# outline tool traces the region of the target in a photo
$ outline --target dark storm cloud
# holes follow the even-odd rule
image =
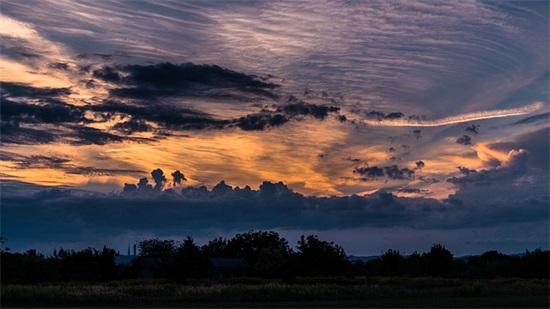
[[[120,82],[122,80],[122,76],[116,71],[112,68],[108,66],[104,66],[104,67],[100,69],[94,70],[92,76],[95,78],[97,78],[107,82],[116,83]]]
[[[85,117],[85,111],[81,108],[66,104],[62,102],[52,99],[47,100],[45,104],[30,104],[21,102],[17,102],[9,99],[3,98],[2,101],[2,113],[1,117],[3,122],[28,123],[44,123],[48,124],[71,123],[89,122]]]
[[[371,178],[382,177],[386,174],[384,174],[384,169],[376,166],[372,166],[374,167],[359,167],[354,169],[354,173],[357,173],[363,176],[365,176]]]
[[[465,167],[459,166],[457,168],[462,174],[466,176],[470,176],[472,174],[476,173],[477,171],[473,169],[469,169]]]
[[[545,128],[541,129],[517,136],[514,141],[494,143],[489,145],[490,148],[505,151],[512,149],[525,149],[529,151],[529,155],[527,161],[528,166],[532,168],[538,168],[547,171],[550,169],[550,142],[549,144],[550,136],[550,128]]]
[[[265,81],[255,75],[249,75],[215,65],[186,63],[176,64],[166,62],[152,65],[131,65],[111,67],[107,66],[93,71],[93,77],[109,82],[126,86],[111,90],[112,95],[120,97],[130,97],[137,98],[169,96],[195,96],[200,94],[207,95],[209,91],[222,90],[226,92],[231,89],[244,93],[249,93],[268,97],[273,99],[278,97],[271,91],[280,86],[276,84]]]
[[[400,112],[393,112],[386,114],[382,112],[378,111],[369,111],[364,113],[365,116],[370,119],[374,119],[383,120],[383,119],[388,120],[393,120],[397,119],[402,118],[406,115]]]
[[[59,189],[20,193],[16,190],[5,190],[2,199],[3,232],[11,239],[30,237],[34,241],[67,241],[92,237],[109,237],[126,233],[154,233],[158,235],[173,235],[183,230],[234,229],[283,229],[298,230],[302,229],[329,230],[349,229],[356,227],[405,227],[417,229],[459,229],[471,227],[488,227],[521,222],[538,222],[548,217],[548,197],[541,197],[494,203],[479,203],[460,194],[446,201],[424,198],[401,198],[383,191],[363,196],[321,197],[307,197],[294,192],[281,182],[277,183],[263,182],[257,191],[249,188],[234,188],[222,181],[211,190],[204,187],[188,187],[180,194],[170,190],[164,192],[154,189],[144,177],[138,185],[126,184],[122,194],[85,194]],[[421,190],[402,188],[402,192],[413,193],[427,193]]]
[[[471,142],[472,138],[471,137],[467,135],[463,135],[462,137],[457,138],[456,143],[464,145],[469,145],[473,144]]]
[[[114,125],[113,129],[121,132],[127,134],[132,134],[138,132],[148,132],[152,130],[152,126],[149,125],[145,120],[141,119],[135,119],[133,118],[129,120],[124,122],[120,122]]]
[[[320,105],[311,104],[303,102],[298,103],[294,103],[282,105],[277,108],[277,112],[283,113],[291,117],[302,116],[311,116],[318,119],[324,119],[331,113],[338,113],[340,109],[338,106]]]
[[[393,166],[385,166],[384,169],[387,177],[391,179],[410,179],[414,177],[415,171],[408,168],[400,168],[396,165],[391,165]]]
[[[41,98],[50,99],[48,98],[64,96],[70,94],[70,88],[39,88],[28,86],[22,84],[6,82],[2,82],[1,86],[2,93],[2,97],[20,97]]]
[[[262,114],[256,114],[248,115],[239,118],[234,121],[235,125],[236,126],[245,131],[253,131],[264,130],[271,127],[275,127],[280,126],[288,122],[290,120],[281,114],[270,114],[264,113]]]
[[[168,105],[154,104],[143,106],[107,101],[85,106],[76,106],[62,102],[62,97],[70,93],[67,88],[36,88],[10,83],[3,85],[2,102],[2,142],[25,144],[46,143],[59,140],[78,145],[93,144],[103,145],[112,142],[120,142],[124,140],[133,140],[146,141],[148,140],[114,134],[104,130],[84,126],[84,124],[107,121],[117,116],[124,118],[131,116],[129,120],[115,124],[113,129],[128,135],[137,132],[151,131],[152,127],[145,121],[156,123],[162,128],[173,129],[188,129],[197,130],[209,128],[221,128],[231,122],[224,120],[217,120],[202,112],[190,109],[173,107]],[[86,112],[91,112],[96,116],[95,120],[86,118]],[[43,124],[56,126],[54,130],[41,127]],[[38,125],[31,128],[20,124],[34,124]]]
[[[410,179],[414,178],[415,172],[414,170],[407,168],[401,168],[396,165],[389,165],[391,166],[377,167],[379,166],[365,167],[356,167],[353,172],[361,175],[368,178],[363,178],[363,180],[367,180],[370,178],[384,177],[385,176],[391,179],[397,180],[398,179]]]
[[[523,149],[518,150],[511,150],[506,161],[500,163],[498,167],[492,169],[475,171],[462,167],[458,167],[459,171],[466,176],[460,178],[454,177],[447,180],[449,182],[457,185],[460,193],[460,191],[469,187],[492,186],[496,184],[511,184],[518,178],[528,173],[529,171],[527,164],[530,153]],[[504,191],[501,195],[505,195]]]
[[[2,93],[2,108],[1,119],[3,143],[28,144],[36,144],[47,143],[59,140],[68,141],[74,144],[104,144],[109,141],[123,141],[121,137],[92,128],[83,125],[93,122],[85,117],[87,107],[79,107],[63,102],[60,98],[70,93],[67,88],[37,88],[11,83],[6,83],[1,86],[6,91]]]
[[[274,111],[270,110],[263,110],[263,112],[252,114],[229,120],[221,119],[217,119],[207,114],[194,109],[178,107],[165,104],[154,104],[150,103],[144,104],[130,104],[109,100],[97,105],[91,106],[91,110],[105,116],[107,118],[111,118],[115,116],[132,117],[130,121],[118,124],[113,128],[126,133],[138,132],[132,128],[146,130],[145,121],[153,122],[166,129],[183,130],[223,129],[229,127],[237,127],[245,131],[263,130],[283,125],[293,119],[298,119],[303,116],[310,116],[322,120],[326,118],[330,113],[338,113],[339,108],[334,106],[319,105],[304,103],[305,102],[287,104],[277,107]]]
[[[392,120],[397,119],[404,117],[404,114],[400,112],[393,112],[388,114],[383,118],[386,119]]]
[[[135,132],[155,132],[155,138],[162,138],[163,132],[167,134],[174,130],[197,130],[214,129],[219,130],[236,127],[246,131],[253,130],[264,130],[280,126],[293,119],[300,120],[306,115],[322,120],[332,113],[338,113],[340,108],[336,106],[310,104],[296,99],[260,112],[230,119],[219,119],[196,109],[180,107],[153,100],[146,100],[147,97],[174,95],[181,96],[213,96],[234,97],[233,92],[250,93],[276,98],[272,91],[279,86],[259,77],[234,71],[214,65],[207,65],[160,63],[153,65],[104,66],[91,72],[93,78],[112,83],[120,87],[110,90],[115,94],[126,97],[130,92],[137,97],[130,102],[122,103],[115,100],[107,100],[84,106],[76,106],[63,101],[71,92],[69,88],[39,88],[13,83],[2,83],[2,142],[24,144],[46,143],[58,140],[77,145],[96,144],[100,145],[127,140],[137,140],[145,142],[149,140],[132,137]],[[118,120],[109,130],[86,127],[90,123],[104,122]],[[50,63],[57,69],[67,69],[69,64],[61,63]],[[90,80],[87,85],[94,87],[94,81]],[[33,128],[23,124],[37,124]],[[43,127],[51,124],[55,127]]]
[[[0,142],[8,144],[46,144],[55,141],[58,137],[58,135],[48,131],[29,128],[24,127],[20,127],[19,123],[7,122],[2,121],[0,125]]]
[[[469,204],[484,206],[490,212],[489,206],[506,210],[500,215],[503,220],[507,220],[514,216],[521,218],[534,218],[538,215],[545,215],[545,217],[540,217],[539,220],[548,220],[547,214],[537,211],[533,208],[545,204],[548,209],[549,198],[548,194],[549,180],[548,170],[543,170],[536,168],[529,168],[528,164],[530,155],[528,151],[522,149],[509,151],[507,160],[503,161],[497,168],[475,171],[461,169],[464,176],[459,178],[453,177],[447,180],[456,186],[456,193],[449,196],[449,202],[462,207]]]
[[[377,118],[378,120],[382,120],[385,116],[385,114],[381,112],[375,111],[371,111],[369,112],[365,112],[365,116],[368,118]]]
[[[118,135],[113,134],[102,131],[102,130],[90,127],[74,126],[71,128],[75,131],[68,137],[74,139],[69,142],[74,145],[88,145],[93,144],[100,145],[104,145],[115,142],[121,142],[125,140],[125,138]]]
[[[263,130],[280,126],[301,116],[311,116],[318,119],[324,119],[331,113],[337,113],[340,108],[332,106],[317,105],[305,103],[289,104],[279,107],[277,111],[267,111],[260,113],[248,115],[233,119],[217,119],[207,114],[197,110],[158,103],[138,104],[123,103],[111,100],[83,107],[77,107],[55,99],[43,99],[41,104],[32,104],[14,101],[10,99],[2,98],[2,142],[9,143],[45,143],[57,140],[63,140],[76,145],[96,144],[103,145],[112,142],[120,142],[126,140],[148,141],[147,139],[130,137],[133,133],[166,130],[194,130],[215,129],[220,130],[232,127],[237,127],[245,131],[256,130]],[[86,124],[99,121],[90,119],[85,116],[87,112],[92,112],[101,123],[118,118],[124,119],[116,124],[111,129],[125,134],[122,136],[95,128],[82,126]],[[47,131],[20,127],[20,123],[39,124],[50,124],[58,126],[56,134],[51,134]],[[31,93],[46,94],[49,92],[27,91]],[[159,129],[155,129],[148,122],[156,124]]]
[[[179,107],[163,104],[153,104],[141,105],[129,104],[110,100],[97,105],[91,106],[90,109],[95,112],[103,114],[108,118],[118,115],[121,116],[128,116],[132,117],[128,124],[119,124],[114,128],[118,130],[136,132],[131,128],[145,129],[144,121],[148,121],[153,122],[167,129],[180,129],[197,130],[213,128],[221,129],[231,121],[216,119],[205,113],[192,109]]]

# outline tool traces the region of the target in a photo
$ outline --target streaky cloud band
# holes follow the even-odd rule
[[[362,120],[363,123],[373,126],[386,126],[409,127],[433,127],[442,126],[466,122],[479,120],[508,117],[529,114],[544,108],[544,102],[535,102],[533,103],[519,108],[499,110],[485,111],[476,112],[442,118],[434,120],[402,119],[404,118],[391,120],[387,119],[375,120]]]

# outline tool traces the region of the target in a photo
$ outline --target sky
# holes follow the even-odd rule
[[[442,243],[456,255],[479,254],[492,249],[512,254],[549,246],[549,88],[550,78],[549,3],[545,1],[296,1],[27,1],[3,0],[0,9],[1,157],[1,234],[13,252],[34,248],[47,253],[58,247],[79,249],[106,245],[124,252],[129,244],[152,237],[179,239],[191,234],[200,245],[217,236],[227,237],[250,230],[276,230],[294,246],[299,236],[313,234],[342,245],[349,255],[376,255],[390,248],[407,254],[428,251],[433,244]]]

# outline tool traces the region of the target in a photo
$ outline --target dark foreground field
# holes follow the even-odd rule
[[[472,280],[433,278],[376,278],[336,279],[318,278],[316,279],[299,279],[289,282],[258,280],[250,279],[219,282],[195,281],[179,284],[162,281],[117,281],[99,284],[81,283],[60,283],[25,285],[1,285],[1,308],[16,307],[281,307],[409,307],[502,308],[509,307],[523,308],[530,307],[549,308],[549,285],[547,279],[512,279]]]

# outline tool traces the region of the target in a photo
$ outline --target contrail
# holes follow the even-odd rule
[[[544,107],[543,102],[536,102],[523,107],[511,109],[476,112],[470,113],[433,120],[404,119],[386,120],[363,120],[363,123],[374,126],[393,126],[404,127],[408,126],[417,127],[434,127],[460,123],[471,121],[487,119],[507,117],[528,114],[537,111]]]

